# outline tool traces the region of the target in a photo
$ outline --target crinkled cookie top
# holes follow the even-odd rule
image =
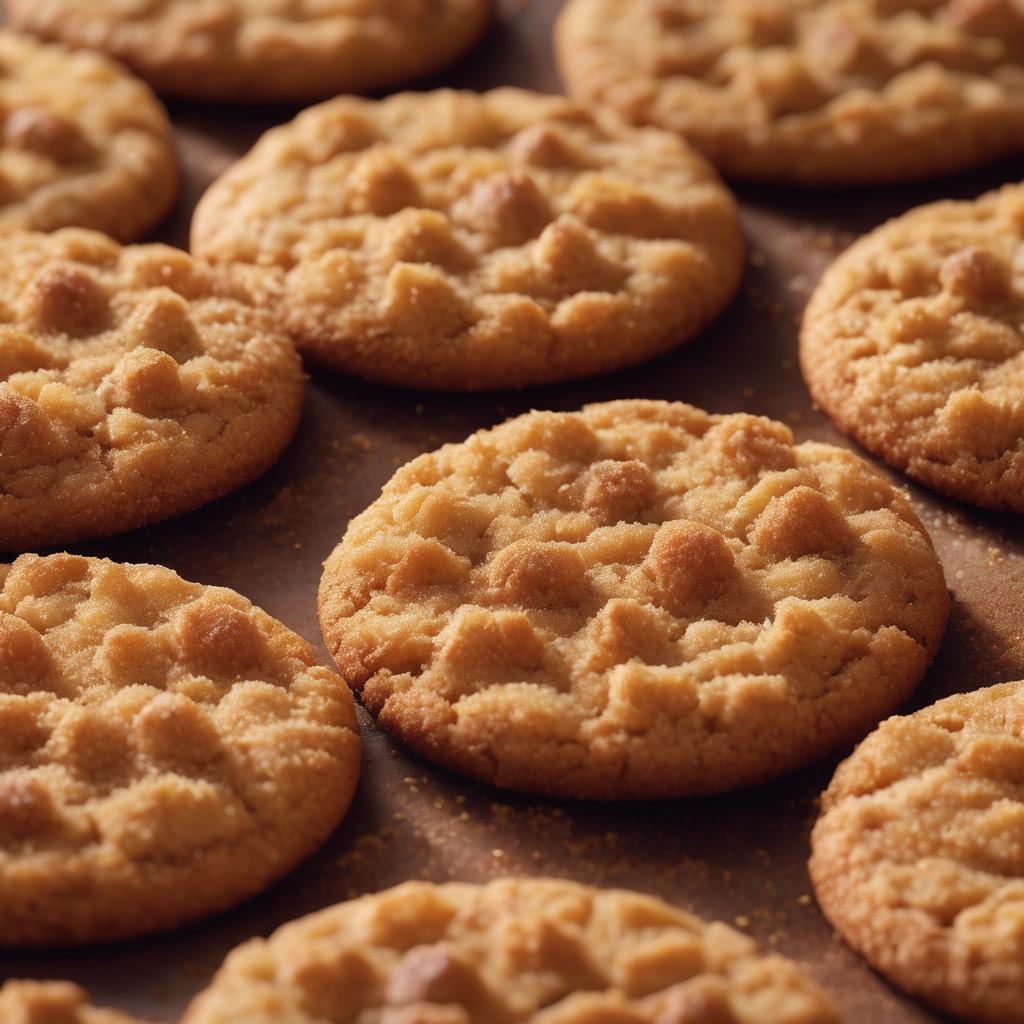
[[[98,1009],[88,1004],[86,993],[71,983],[59,982],[8,981],[0,989],[0,1020],[7,1024],[141,1024],[128,1016],[112,1010]]]
[[[179,186],[177,160],[166,114],[147,87],[105,57],[94,53],[72,53],[59,46],[41,44],[29,38],[0,30],[0,234],[19,229],[50,231],[70,225],[100,230],[123,241],[137,240],[166,214]]]
[[[679,130],[729,176],[824,183],[895,180],[937,175],[1021,150],[1024,127],[1024,10],[1017,0],[569,0],[556,30],[559,63],[573,97],[612,106],[632,122]]]
[[[264,268],[282,291],[283,315],[301,347],[331,365],[389,383],[451,389],[509,386],[574,377],[644,360],[691,337],[722,309],[737,286],[744,256],[735,202],[705,161],[672,135],[601,122],[558,97],[502,88],[482,95],[448,91],[398,95],[378,102],[341,98],[306,111],[290,124],[274,129],[212,186],[197,207],[191,243],[197,255],[218,263],[254,264]]]
[[[939,491],[981,505],[1024,513],[1024,186],[1013,185],[970,202],[942,202],[919,208],[886,224],[855,244],[827,272],[807,308],[801,339],[801,363],[812,394],[841,427],[886,460]]]
[[[292,435],[301,409],[303,383],[300,363],[292,345],[269,313],[255,308],[248,292],[179,250],[160,245],[123,247],[98,233],[69,229],[52,235],[20,234],[5,238],[0,265],[0,549],[21,550],[130,529],[195,507],[248,481],[273,462]]]
[[[929,540],[903,497],[853,454],[824,444],[795,444],[787,426],[750,415],[714,416],[684,404],[636,400],[593,405],[574,413],[534,412],[414,460],[396,474],[377,501],[353,521],[325,566],[320,595],[321,623],[341,672],[383,724],[422,755],[499,786],[584,797],[647,797],[717,792],[779,776],[866,732],[909,694],[938,648],[949,604],[941,570]]]
[[[103,51],[126,63],[163,94],[248,103],[321,99],[338,93],[374,91],[406,83],[444,67],[475,43],[490,19],[492,0],[180,0],[7,0],[8,15],[15,26],[71,45]]]
[[[318,665],[310,645],[233,591],[186,582],[167,568],[63,555],[24,555],[0,572],[0,944],[8,946],[62,945],[122,938],[176,925],[225,908],[261,890],[318,846],[345,814],[358,775],[360,746],[351,696],[336,674]]]
[[[823,814],[814,828],[811,872],[821,907],[847,941],[908,992],[961,1019],[982,1024],[1019,1024],[1024,1021],[1024,682],[1014,682],[951,697],[912,715],[888,719],[841,765],[823,798]]]
[[[626,891],[593,889],[566,881],[504,879],[484,885],[410,883],[328,909],[284,926],[267,940],[256,939],[236,949],[186,1014],[183,1024],[222,1024],[242,1020],[343,1024],[587,1024],[598,1020],[634,1024],[834,1024],[839,1018],[826,999],[791,960],[760,953],[753,941],[721,923],[711,924],[650,897]]]

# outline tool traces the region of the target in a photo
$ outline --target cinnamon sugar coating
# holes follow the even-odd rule
[[[147,87],[113,62],[96,53],[72,53],[60,46],[41,44],[31,38],[0,30],[0,235],[16,230],[51,231],[71,225],[100,230],[122,241],[137,240],[166,215],[179,187],[177,159],[166,113]]]
[[[322,363],[388,384],[456,390],[528,385],[606,371],[650,358],[692,337],[724,307],[738,284],[744,255],[735,203],[706,162],[666,132],[641,132],[596,120],[564,100],[511,88],[480,94],[447,91],[393,96],[378,102],[341,98],[306,111],[290,124],[269,131],[250,153],[217,180],[198,205],[191,235],[194,253],[215,263],[262,267],[268,293],[302,350]]]
[[[303,383],[300,363],[292,346],[269,313],[257,309],[244,285],[194,261],[186,253],[161,245],[123,247],[98,233],[68,229],[51,235],[20,233],[5,240],[0,278],[0,549],[17,551],[127,530],[192,509],[249,481],[273,463],[292,436],[301,410]]]
[[[1024,134],[1024,10],[1017,0],[568,0],[556,28],[556,54],[570,94],[581,102],[610,106],[632,123],[652,125],[682,133],[729,177],[818,184],[879,183],[941,175],[1020,151]]]
[[[360,745],[351,697],[336,674],[318,665],[310,645],[233,591],[186,582],[169,569],[60,554],[47,557],[23,555],[0,573],[0,945],[57,946],[126,938],[182,924],[233,905],[265,888],[315,849],[341,820],[351,799],[359,771]]]
[[[131,67],[163,95],[251,103],[315,100],[341,93],[372,92],[401,85],[446,67],[474,44],[490,20],[492,0],[202,0],[7,0],[8,17],[19,28],[75,46],[105,52]]]
[[[603,890],[551,879],[501,879],[485,885],[409,883],[324,910],[283,926],[268,939],[254,939],[232,952],[208,988],[193,1001],[182,1024],[225,1024],[240,1020],[296,1024],[465,1024],[488,1022],[565,1024],[837,1024],[839,1018],[827,999],[791,960],[760,952],[753,940],[720,923],[709,923],[648,896],[622,890]]]
[[[415,459],[396,474],[376,503],[355,519],[326,563],[320,591],[321,624],[339,670],[385,727],[426,758],[503,787],[579,797],[610,798],[672,796],[718,792],[779,776],[861,736],[910,694],[939,645],[949,603],[933,547],[905,499],[851,453],[822,444],[796,444],[784,424],[747,415],[715,416],[682,404],[635,400],[592,405],[577,413],[534,412]]]
[[[845,939],[879,970],[911,994],[960,1020],[981,1024],[1021,1024],[1024,1020],[1024,682],[1013,682],[950,697],[909,716],[889,718],[839,767],[822,801],[822,814],[813,830],[811,872],[821,908]]]
[[[801,337],[801,365],[812,395],[841,428],[891,464],[938,491],[986,507],[1024,512],[1024,206],[1024,186],[1011,185],[970,202],[945,201],[921,207],[887,223],[853,245],[828,269],[806,309]]]

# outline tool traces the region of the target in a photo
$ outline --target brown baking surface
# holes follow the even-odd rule
[[[69,978],[89,988],[97,1001],[170,1023],[236,943],[327,904],[414,878],[481,881],[500,874],[549,874],[651,892],[703,915],[737,924],[768,945],[805,962],[852,1022],[921,1022],[941,1019],[893,991],[836,938],[814,905],[805,865],[817,796],[830,778],[834,760],[763,788],[718,798],[648,804],[578,804],[515,797],[464,781],[402,753],[364,717],[365,771],[351,814],[322,852],[265,895],[232,912],[181,931],[123,945],[39,955],[0,954],[0,976]],[[326,658],[314,613],[320,564],[343,533],[347,520],[370,503],[397,466],[423,451],[532,408],[574,409],[584,402],[626,397],[681,399],[717,412],[750,411],[786,421],[801,439],[820,439],[853,447],[812,406],[797,369],[796,324],[808,291],[831,258],[857,234],[919,203],[948,196],[968,197],[1024,175],[1021,159],[925,186],[834,192],[741,188],[750,259],[741,295],[720,322],[695,342],[647,366],[577,384],[478,396],[451,396],[390,390],[319,372],[312,376],[299,435],[279,465],[255,484],[192,515],[118,539],[79,546],[83,553],[169,565],[191,580],[234,587],[316,644]],[[1015,517],[983,513],[911,487],[912,496],[944,563],[953,601],[949,630],[937,661],[907,709],[949,694],[1024,676],[1024,522]],[[557,90],[548,41],[557,0],[505,0],[499,23],[468,61],[435,83],[483,88],[509,83]],[[158,238],[184,245],[191,206],[213,176],[247,148],[262,130],[294,112],[177,105],[171,111],[178,128],[187,191]]]

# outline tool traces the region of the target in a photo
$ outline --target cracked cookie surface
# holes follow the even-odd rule
[[[162,93],[174,96],[250,103],[315,100],[340,93],[376,91],[397,86],[442,69],[472,47],[491,18],[491,0],[205,0],[196,3],[177,0],[6,0],[10,19],[17,27],[76,46],[106,52],[132,68]]]
[[[346,812],[359,772],[360,744],[351,695],[335,673],[319,665],[309,644],[232,590],[189,583],[162,566],[128,565],[62,554],[45,557],[25,555],[0,570],[0,901],[0,945],[53,946],[120,939],[164,929],[222,910],[260,891],[297,864],[327,838]]]
[[[259,265],[300,348],[322,363],[389,384],[458,390],[525,385],[607,371],[652,357],[692,337],[726,306],[738,283],[744,255],[735,202],[707,163],[673,135],[604,124],[558,97],[503,88],[483,95],[449,91],[395,96],[378,102],[341,98],[311,109],[289,124],[272,130],[202,197],[193,222],[192,251],[211,262]]]
[[[96,1008],[88,1004],[86,993],[73,984],[64,982],[9,981],[0,986],[0,1020],[7,1024],[141,1024],[133,1018],[116,1011]]]
[[[208,989],[193,1001],[182,1024],[222,1024],[243,1019],[294,1024],[467,1024],[486,1021],[585,1024],[599,1020],[627,1024],[837,1024],[838,1017],[827,999],[790,959],[760,952],[753,940],[723,924],[707,922],[651,897],[622,890],[600,890],[559,879],[501,879],[485,885],[412,883],[336,906],[283,926],[267,940],[255,939],[232,952]]]
[[[1024,513],[1024,186],[1008,186],[972,202],[945,201],[921,207],[889,222],[854,244],[827,271],[807,307],[801,337],[801,365],[811,393],[839,427],[894,466],[938,491],[983,506]]]
[[[964,1021],[980,1024],[1021,1024],[1024,1020],[1024,682],[1013,682],[950,697],[909,716],[889,718],[840,766],[822,799],[822,814],[813,831],[811,873],[821,907],[842,936],[878,969],[911,994]]]
[[[630,121],[678,131],[701,150],[729,177],[824,184],[882,182],[937,176],[1020,151],[1024,124],[1024,10],[1017,0],[569,0],[556,28],[556,52],[570,94],[581,101],[610,106]]]
[[[0,30],[0,234],[21,230],[51,231],[70,225],[100,230],[122,241],[135,241],[165,216],[178,192],[177,158],[166,113],[146,85],[98,53],[72,53],[60,46],[42,44],[30,38]]]
[[[852,453],[822,444],[796,444],[784,424],[747,415],[715,416],[679,403],[635,400],[592,405],[577,413],[534,412],[415,459],[396,474],[375,503],[354,520],[326,563],[320,591],[320,623],[339,670],[385,727],[426,758],[502,787],[570,796],[602,798],[676,796],[722,791],[779,776],[863,735],[910,694],[937,649],[949,607],[942,572],[928,538],[904,498]]]
[[[161,245],[124,247],[97,233],[68,228],[52,235],[16,234],[5,240],[0,273],[0,548],[12,552],[128,530],[193,509],[251,480],[274,462],[293,435],[301,409],[303,382],[298,355],[271,315],[256,308],[242,284],[196,262],[184,252]]]

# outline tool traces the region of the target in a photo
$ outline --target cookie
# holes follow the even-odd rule
[[[568,0],[555,30],[558,64],[571,96],[585,103],[610,106],[628,120],[680,132],[710,158],[727,177],[825,185],[892,182],[945,174],[1024,150],[1024,7],[1012,0]]]
[[[985,507],[1024,512],[1024,225],[1024,186],[1010,186],[971,202],[946,201],[922,207],[892,221],[857,242],[828,269],[807,307],[801,335],[801,365],[812,395],[841,428],[874,453],[921,482],[948,495]]]
[[[309,644],[233,591],[187,582],[168,569],[60,554],[44,557],[25,555],[0,570],[0,881],[0,945],[53,946],[120,939],[169,928],[229,907],[260,891],[311,853],[338,824],[350,803],[359,771],[360,745],[351,696],[336,674],[320,666]]]
[[[199,201],[191,241],[195,254],[217,263],[258,265],[301,350],[323,364],[389,384],[455,390],[518,386],[583,376],[643,361],[695,335],[726,305],[738,283],[744,256],[735,203],[706,162],[666,132],[641,132],[595,120],[561,98],[504,88],[484,95],[449,91],[399,95],[377,102],[342,98],[303,112],[294,122],[268,132],[250,154],[227,171]]]
[[[863,735],[910,694],[937,649],[948,611],[947,591],[931,543],[905,499],[850,452],[823,444],[797,444],[784,424],[744,414],[717,416],[680,403],[635,400],[593,405],[573,413],[534,412],[415,459],[396,474],[375,503],[355,519],[326,563],[320,590],[320,615],[325,637],[342,674],[384,726],[422,756],[475,778],[513,789],[587,798],[668,797],[719,792],[777,777]]]
[[[709,923],[649,896],[622,890],[602,890],[553,879],[501,879],[485,885],[412,883],[331,907],[283,926],[268,939],[254,939],[232,952],[208,988],[193,1001],[182,1024],[225,1024],[230,1021],[301,1024],[325,1021],[375,1020],[385,1024],[467,1024],[474,1021],[534,1022],[544,1024],[707,1022],[717,1024],[837,1024],[839,1018],[827,999],[790,959],[760,952],[753,940],[720,923]]]
[[[72,53],[60,46],[41,44],[30,38],[0,30],[0,235],[19,230],[51,231],[71,225],[100,230],[124,242],[139,239],[169,211],[178,191],[178,167],[169,123],[163,109],[147,87],[111,61],[95,53]]]
[[[86,993],[72,983],[58,982],[6,981],[0,989],[0,1020],[5,1024],[140,1024],[126,1015],[112,1010],[98,1009],[88,1005]]]
[[[0,550],[22,550],[124,531],[195,508],[251,480],[274,462],[294,434],[302,404],[303,379],[298,356],[270,313],[256,308],[240,282],[199,264],[182,251],[159,245],[123,247],[99,234],[72,228],[50,235],[30,233],[11,235],[0,252]]]
[[[1022,1024],[1024,1016],[1024,681],[952,696],[914,714],[887,720],[840,766],[822,801],[822,814],[813,831],[810,869],[821,908],[843,937],[875,967],[909,993],[962,1020],[984,1024]]]
[[[393,88],[444,68],[470,49],[490,21],[491,0],[209,0],[199,3],[173,0],[5,0],[11,23],[46,38],[108,53],[135,70],[160,93],[180,97],[251,103],[317,100],[340,93],[361,93]]]

